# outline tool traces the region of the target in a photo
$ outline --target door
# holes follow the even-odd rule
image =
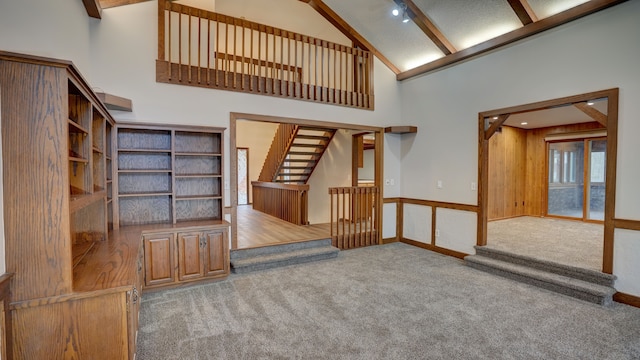
[[[249,148],[237,148],[237,164],[238,162],[237,171],[237,187],[238,205],[246,205],[250,203],[249,198],[249,155]]]
[[[205,271],[205,276],[227,275],[228,271],[229,262],[228,259],[228,255],[229,251],[228,246],[227,232],[223,230],[208,231],[204,234],[206,239],[204,255]]]
[[[548,164],[547,215],[580,219],[584,220],[604,221],[604,207],[606,156],[606,139],[598,138],[548,143]]]
[[[156,234],[145,235],[143,239],[144,245],[145,281],[145,285],[148,286],[174,282],[174,269],[172,265],[173,261],[173,251],[174,235],[171,233]]]
[[[203,246],[202,232],[190,232],[188,233],[178,233],[178,268],[179,270],[178,277],[180,281],[203,277],[204,273],[204,267],[202,261],[202,257],[201,250]]]

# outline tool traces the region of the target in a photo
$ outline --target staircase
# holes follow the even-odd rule
[[[331,245],[331,239],[322,239],[309,241],[283,244],[246,249],[232,250],[230,256],[231,271],[234,273],[244,273],[284,266],[309,262],[334,258],[338,256],[340,250]]]
[[[306,184],[333,137],[336,131],[335,129],[313,128],[314,127],[297,126],[297,129],[290,144],[271,181],[279,183],[300,184]]]
[[[611,305],[613,295],[616,291],[613,287],[615,276],[592,270],[584,269],[514,254],[485,246],[476,246],[476,255],[469,255],[464,258],[466,265],[474,268],[553,291],[586,301],[602,305]]]

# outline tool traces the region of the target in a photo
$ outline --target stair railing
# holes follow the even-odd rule
[[[253,201],[253,209],[268,214],[297,225],[308,225],[308,195],[309,185],[283,184],[268,182],[252,181]]]
[[[356,187],[337,187],[329,188],[329,193],[331,197],[330,205],[331,209],[330,213],[331,219],[331,236],[333,245],[341,249],[349,249],[379,244],[380,230],[380,204],[379,206],[380,195],[379,188],[374,186]]]
[[[238,18],[196,8],[166,0],[158,0],[158,55],[156,76],[158,82],[204,87],[299,99],[367,109],[374,109],[373,78],[373,56],[370,52]]]
[[[277,129],[275,134],[258,179],[258,181],[271,182],[276,174],[280,166],[284,160],[293,140],[298,129],[298,125],[281,123]]]

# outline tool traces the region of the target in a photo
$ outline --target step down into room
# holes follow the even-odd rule
[[[283,244],[246,249],[232,250],[230,254],[230,259],[231,269],[233,273],[244,273],[284,266],[309,262],[334,258],[338,256],[340,250],[331,245],[331,239],[316,240]]]
[[[464,258],[466,265],[484,271],[560,293],[590,302],[602,305],[611,305],[613,295],[616,291],[613,287],[615,276],[588,269],[584,269],[511,253],[486,246],[476,246],[476,255],[469,255]]]

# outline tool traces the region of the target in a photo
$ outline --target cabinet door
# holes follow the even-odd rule
[[[144,235],[145,285],[148,286],[174,282],[175,279],[173,262],[174,252],[174,234],[170,233],[165,233],[161,234]]]
[[[209,231],[204,233],[206,240],[204,251],[205,263],[205,276],[227,275],[229,271],[229,263],[228,256],[229,256],[227,232],[226,230],[216,230],[214,231]]]
[[[204,273],[204,268],[202,258],[203,237],[201,232],[191,232],[187,233],[178,233],[178,265],[179,270],[178,277],[180,281],[202,277]]]

